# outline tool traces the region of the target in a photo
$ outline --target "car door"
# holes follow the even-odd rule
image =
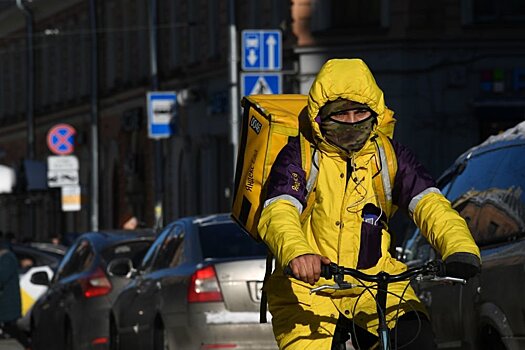
[[[163,316],[170,313],[168,310],[173,302],[177,302],[180,298],[180,293],[177,288],[173,288],[174,277],[173,274],[173,268],[177,267],[182,258],[180,254],[182,251],[181,247],[183,238],[183,232],[182,227],[179,223],[175,223],[170,228],[158,250],[151,267],[142,284],[144,303],[144,316],[139,324],[141,331],[144,349],[149,349],[153,348],[153,338],[156,332],[161,331],[162,326],[166,321]],[[169,300],[168,304],[165,302],[166,296]]]
[[[158,236],[146,253],[133,280],[119,295],[113,307],[113,311],[117,320],[119,332],[120,349],[140,349],[145,347],[145,342],[143,334],[148,332],[150,327],[151,309],[155,307],[152,299],[156,293],[155,288],[149,288],[152,284],[151,274],[153,271],[155,262],[165,240],[171,231],[173,225],[168,225]]]
[[[34,324],[37,341],[38,344],[42,344],[43,348],[54,348],[61,349],[65,346],[64,341],[66,336],[68,317],[67,319],[68,308],[74,295],[73,291],[77,282],[76,275],[86,269],[94,257],[94,254],[88,240],[81,239],[72,246],[60,264],[50,287],[46,293],[39,299],[34,312]]]

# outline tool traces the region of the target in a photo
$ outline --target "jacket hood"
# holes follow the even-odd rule
[[[379,88],[371,72],[366,64],[360,59],[331,59],[324,64],[313,83],[308,96],[308,114],[314,134],[319,140],[324,140],[320,132],[318,115],[321,109],[327,102],[339,99],[344,99],[360,103],[365,104],[377,114],[378,123],[375,129],[378,129],[388,136],[392,138],[395,121],[393,117],[393,112],[386,107],[382,90]]]

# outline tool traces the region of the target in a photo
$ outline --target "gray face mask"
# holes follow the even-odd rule
[[[354,152],[359,150],[364,146],[370,135],[376,120],[376,116],[371,116],[366,119],[355,123],[348,123],[336,121],[332,119],[327,118],[321,122],[321,130],[325,138],[332,144],[348,152]]]

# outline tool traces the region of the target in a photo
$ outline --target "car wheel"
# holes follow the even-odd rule
[[[34,319],[31,318],[30,327],[30,335],[32,347],[33,350],[43,350],[40,344],[40,341],[38,337],[37,328],[36,328]]]
[[[153,349],[156,350],[170,350],[168,342],[168,338],[163,324],[161,320],[157,318],[155,322],[154,333],[153,338],[154,342],[154,346]]]
[[[120,350],[120,336],[118,332],[115,320],[112,316],[110,319],[110,326],[109,345],[109,349],[112,350]]]
[[[482,350],[506,350],[506,347],[503,342],[499,333],[492,327],[487,325],[482,328],[480,337],[481,341],[481,346]]]
[[[67,322],[65,326],[64,349],[67,350],[75,350],[75,346],[73,336],[73,330],[70,322]]]

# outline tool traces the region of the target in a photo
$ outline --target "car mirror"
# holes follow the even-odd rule
[[[34,273],[33,273],[30,278],[30,282],[36,285],[50,286],[50,283],[49,277],[46,271],[39,271]]]
[[[136,270],[133,266],[133,262],[128,258],[118,258],[113,260],[108,264],[107,271],[110,276],[124,277],[129,278],[133,276],[136,272]]]

